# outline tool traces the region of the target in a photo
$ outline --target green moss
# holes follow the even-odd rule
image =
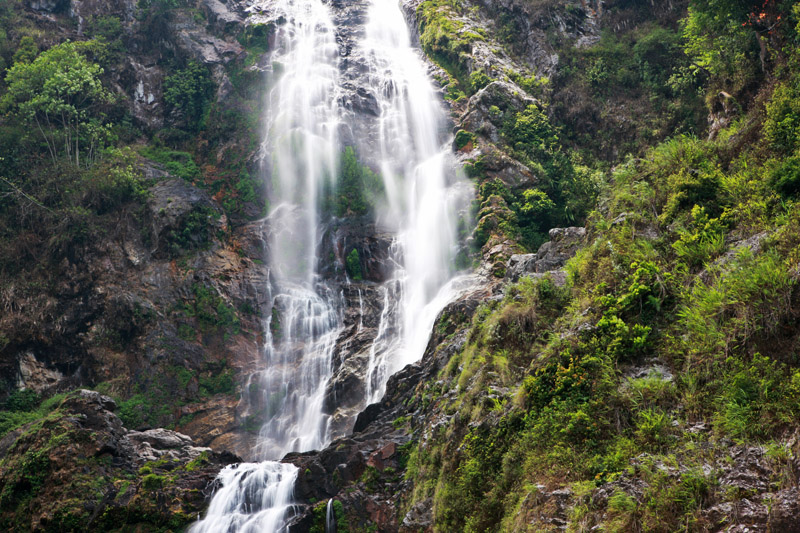
[[[144,489],[154,491],[163,488],[165,481],[165,477],[154,474],[146,474],[142,479],[142,486]]]

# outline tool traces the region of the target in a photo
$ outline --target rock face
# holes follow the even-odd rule
[[[237,433],[238,402],[202,383],[224,371],[232,374],[225,393],[234,395],[236,377],[225,366],[246,371],[257,364],[260,353],[258,338],[263,326],[259,313],[269,305],[268,271],[259,262],[264,253],[263,230],[257,222],[231,229],[217,204],[204,192],[182,180],[166,179],[152,187],[143,218],[129,212],[120,213],[112,231],[80,250],[81,263],[64,260],[51,275],[61,281],[50,294],[21,294],[15,282],[4,288],[3,296],[17,302],[0,319],[0,327],[8,340],[0,354],[5,376],[14,376],[15,384],[45,394],[107,381],[115,394],[131,396],[130,387],[137,386],[146,392],[141,410],[132,413],[140,425],[132,429],[149,429],[155,424],[176,424],[180,419],[201,443],[229,449],[249,449],[248,434],[240,428]],[[247,308],[230,326],[216,326],[217,310]],[[236,251],[217,237],[229,233],[236,236]],[[198,304],[209,317],[207,322],[197,322]],[[186,375],[182,382],[175,377],[176,372]]]
[[[141,432],[129,431],[114,413],[116,406],[113,400],[94,391],[81,390],[67,396],[60,405],[43,420],[31,423],[5,436],[0,442],[0,523],[8,531],[68,531],[79,525],[82,531],[106,531],[126,526],[149,529],[166,524],[176,528],[193,520],[203,508],[209,495],[207,489],[222,467],[240,459],[228,453],[220,454],[209,449],[195,446],[188,436],[162,429]]]
[[[569,227],[567,228],[554,228],[549,231],[550,241],[542,244],[536,254],[518,254],[512,255],[508,262],[505,278],[510,281],[516,281],[524,275],[532,275],[532,277],[557,270],[565,264],[567,260],[574,256],[578,249],[585,244],[586,228]]]
[[[71,0],[28,0],[27,4],[31,9],[36,11],[51,12],[64,11],[68,6]]]

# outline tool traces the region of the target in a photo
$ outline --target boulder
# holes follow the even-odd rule
[[[549,236],[551,240],[543,244],[535,254],[518,254],[512,255],[508,262],[505,279],[509,281],[516,281],[524,275],[541,274],[557,271],[570,259],[585,242],[586,230],[580,227],[569,227],[565,228],[554,228],[549,231]]]

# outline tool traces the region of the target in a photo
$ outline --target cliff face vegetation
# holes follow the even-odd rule
[[[361,411],[359,358],[378,327],[380,296],[372,284],[385,280],[387,237],[365,222],[380,185],[352,147],[342,153],[340,185],[323,208],[338,220],[319,270],[343,283],[349,321],[362,322],[343,336],[326,408],[341,413],[330,447],[285,458],[299,467],[292,531],[324,531],[329,499],[341,531],[800,531],[798,270],[800,258],[800,6],[792,2],[553,2],[549,0],[409,0],[401,4],[452,118],[453,152],[476,188],[469,250],[461,250],[459,264],[478,273],[483,282],[439,314],[422,360],[391,377],[383,400]],[[217,470],[251,451],[264,412],[250,408],[248,374],[256,367],[266,332],[280,336],[280,310],[270,307],[263,218],[269,207],[258,161],[265,76],[276,23],[243,0],[7,0],[0,10],[0,527],[22,531],[180,531],[205,508]],[[361,2],[331,4],[344,24],[358,24]],[[373,113],[362,101],[350,113]]]

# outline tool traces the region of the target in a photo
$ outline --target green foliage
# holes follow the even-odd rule
[[[207,249],[210,245],[212,236],[211,232],[212,222],[219,219],[220,213],[208,205],[202,205],[193,209],[183,216],[180,227],[169,230],[165,236],[165,244],[169,257],[176,258],[185,255],[187,251]]]
[[[632,47],[633,57],[639,69],[642,83],[654,92],[668,93],[670,88],[669,81],[674,72],[681,64],[680,58],[683,52],[681,36],[677,33],[668,28],[656,26],[652,28],[645,28],[642,35]]]
[[[174,177],[183,179],[191,182],[201,177],[200,169],[195,162],[193,156],[187,152],[178,151],[162,147],[147,146],[139,151],[143,156],[164,165],[166,170]]]
[[[715,421],[720,432],[735,439],[758,438],[766,438],[780,430],[793,424],[800,413],[800,370],[790,370],[787,366],[756,353],[750,361],[737,358],[729,358],[724,362],[725,372],[720,394],[716,400],[718,407]]]
[[[13,411],[32,411],[39,405],[40,401],[39,395],[34,391],[30,389],[19,389],[13,391],[6,399],[3,406],[4,410]]]
[[[371,211],[383,196],[383,183],[379,175],[375,173],[368,167],[360,164],[354,149],[348,146],[342,154],[339,164],[339,175],[333,186],[328,188],[323,196],[322,205],[323,211],[339,217],[364,215]]]
[[[417,6],[417,13],[419,24],[420,43],[424,51],[446,71],[456,81],[451,85],[457,85],[461,94],[465,91],[471,91],[472,85],[467,77],[467,63],[473,40],[481,40],[480,36],[462,33],[463,23],[453,17],[454,7],[445,1],[435,0],[426,0]]]
[[[128,399],[118,403],[117,414],[127,428],[132,429],[140,429],[147,425],[154,426],[157,420],[159,415],[166,414],[162,411],[164,404],[159,405],[160,402],[152,397],[152,395],[140,394],[136,394]],[[154,424],[148,423],[148,420],[153,420]]]
[[[771,185],[784,197],[797,197],[800,193],[800,156],[793,156],[785,159],[771,170],[769,174],[769,180]]]
[[[82,196],[80,203],[89,207],[99,214],[103,214],[114,210],[127,203],[132,202],[143,204],[148,196],[147,183],[143,180],[138,165],[138,159],[134,151],[129,148],[110,148],[103,151],[100,161],[82,176],[82,182],[79,189]]]
[[[57,407],[66,395],[58,394],[43,401],[33,390],[23,389],[25,390],[14,390],[3,403],[3,407],[0,411],[0,438],[12,431],[24,425],[41,419]]]
[[[13,481],[6,483],[0,495],[0,509],[10,509],[16,504],[36,496],[47,480],[50,468],[50,460],[48,456],[48,450],[28,450],[22,457],[18,464],[18,469]]]
[[[123,33],[124,29],[120,18],[115,16],[100,16],[93,17],[88,21],[89,31],[96,38],[102,39],[107,43],[111,43],[118,40]]]
[[[767,117],[764,123],[764,134],[767,140],[774,149],[787,154],[800,147],[800,85],[798,85],[799,75],[795,75],[793,79],[777,87],[766,107]]]
[[[720,253],[724,246],[724,229],[718,219],[709,219],[703,207],[695,206],[691,211],[692,221],[688,228],[680,230],[678,240],[672,244],[677,256],[685,261],[691,266],[699,266]]]
[[[557,206],[549,197],[545,192],[535,188],[523,190],[520,201],[512,203],[512,207],[517,215],[517,219],[523,231],[523,241],[527,243],[534,243],[536,238],[536,233],[543,233],[547,231],[558,218],[556,211]],[[533,245],[528,247],[533,250]]]
[[[30,63],[34,61],[39,53],[38,47],[31,36],[27,35],[21,38],[13,57],[13,63]]]
[[[476,138],[475,134],[468,132],[464,130],[458,130],[455,136],[454,142],[457,150],[468,149],[472,146]]]
[[[185,124],[189,131],[195,132],[205,127],[205,117],[208,104],[212,95],[214,85],[207,68],[191,60],[185,68],[178,70],[166,78],[164,82],[164,100],[167,106],[168,113],[176,114]]]
[[[473,93],[477,92],[487,86],[492,80],[485,72],[476,70],[471,73],[469,78],[470,82],[470,86]]]
[[[87,60],[85,54],[95,43],[77,43],[67,42],[53,47],[42,53],[32,63],[18,62],[6,74],[7,91],[0,102],[15,118],[28,126],[45,143],[54,164],[62,153],[70,161],[80,165],[82,153],[85,164],[93,161],[101,149],[110,142],[110,126],[106,121],[104,110],[113,100],[111,92],[104,88],[100,79],[103,69],[98,65]]]
[[[678,311],[679,325],[686,333],[683,339],[685,364],[698,371],[711,372],[719,357],[730,353],[734,346],[749,339],[758,330],[762,335],[775,328],[788,311],[790,294],[795,282],[782,260],[774,253],[766,253],[754,256],[748,248],[741,248],[730,262],[715,268],[709,281],[698,279],[686,296],[685,303]]]
[[[523,242],[530,250],[542,243],[537,235],[556,225],[577,222],[585,216],[589,207],[594,205],[598,192],[598,176],[586,167],[573,165],[563,152],[557,131],[543,110],[535,105],[530,105],[523,111],[513,114],[506,114],[502,122],[501,133],[517,158],[528,166],[540,179],[542,186],[538,189],[523,192],[520,201],[511,201],[523,230]]]
[[[227,369],[218,373],[211,373],[211,375],[200,377],[200,392],[202,396],[207,396],[221,394],[232,395],[235,391],[235,385],[234,374],[231,369]]]
[[[142,479],[142,486],[144,489],[154,491],[163,488],[165,479],[164,477],[156,474],[147,474]]]
[[[758,43],[753,31],[745,25],[751,5],[744,2],[725,0],[697,0],[689,8],[688,16],[683,22],[683,33],[686,53],[692,60],[692,68],[707,73],[722,82],[733,95],[743,88],[757,73]]]
[[[236,185],[236,189],[239,199],[244,202],[255,202],[257,198],[255,182],[245,168],[238,175],[239,180]]]
[[[360,256],[357,249],[353,248],[346,258],[346,264],[345,264],[347,275],[354,281],[360,281],[363,279]]]

